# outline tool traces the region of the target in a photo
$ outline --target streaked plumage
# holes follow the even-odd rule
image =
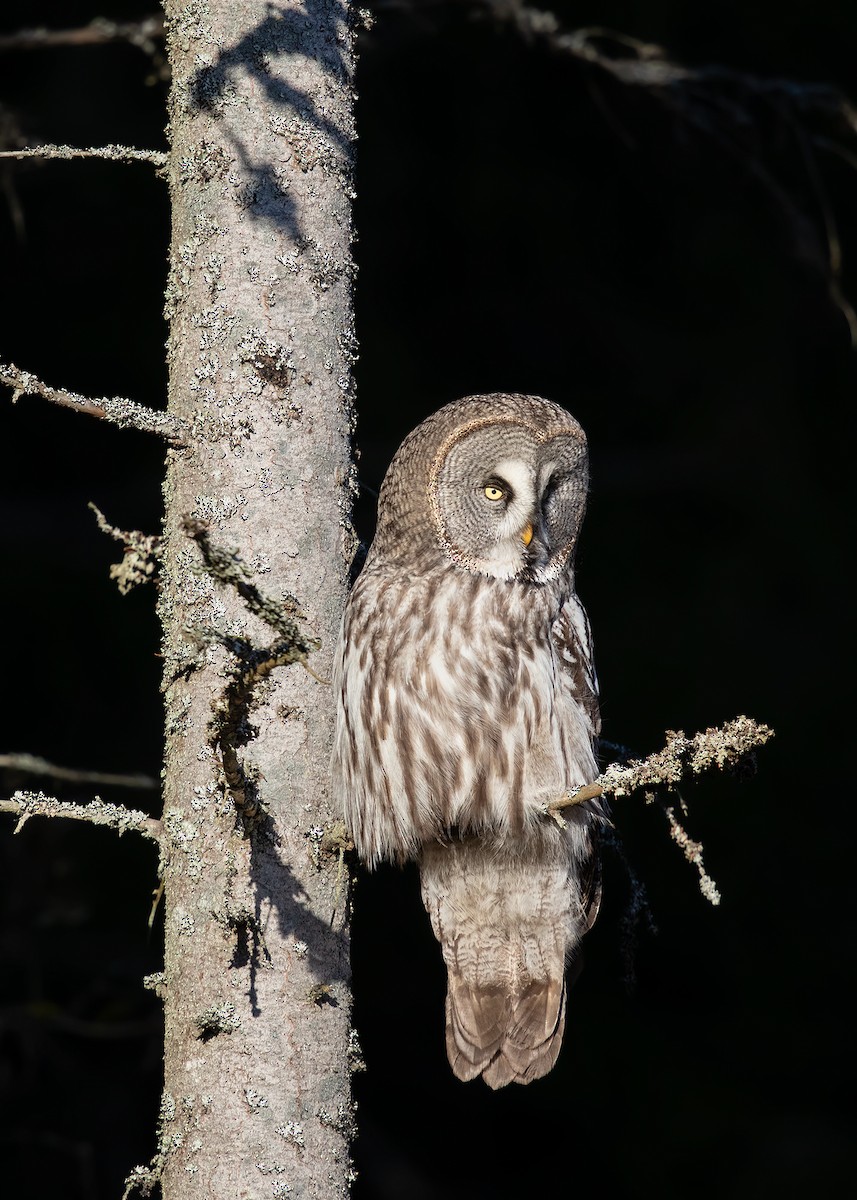
[[[573,558],[586,500],[588,474],[585,435],[565,409],[536,397],[496,394],[466,398],[440,409],[404,440],[380,489],[377,533],[346,607],[334,675],[337,725],[333,763],[334,785],[360,856],[371,867],[381,860],[419,860],[423,899],[448,968],[447,1047],[453,1071],[462,1080],[482,1075],[491,1087],[536,1079],[554,1066],[565,1022],[566,964],[597,913],[595,830],[603,815],[595,802],[568,810],[565,830],[543,815],[543,805],[595,777],[599,719],[588,622],[574,591]]]

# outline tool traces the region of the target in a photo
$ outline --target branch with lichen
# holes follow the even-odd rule
[[[29,159],[64,161],[75,159],[98,159],[126,164],[138,162],[148,163],[154,166],[159,175],[164,175],[168,162],[168,154],[162,151],[148,150],[114,144],[109,144],[104,146],[83,148],[59,144],[44,144],[39,146],[0,151],[0,159],[24,160]]]
[[[111,565],[109,573],[111,579],[115,579],[120,592],[123,596],[139,585],[153,580],[157,573],[161,550],[161,538],[155,535],[145,535],[138,531],[124,531],[111,525],[94,503],[90,502],[88,506],[95,514],[100,529],[124,545],[124,554],[121,562]]]
[[[689,837],[676,816],[676,806],[663,799],[662,793],[675,794],[679,784],[712,769],[725,770],[746,774],[755,770],[755,752],[775,735],[772,729],[745,716],[740,716],[720,727],[715,727],[689,737],[682,732],[667,731],[665,748],[643,759],[610,764],[596,780],[545,805],[542,813],[564,826],[562,811],[600,797],[621,798],[641,791],[647,803],[660,802],[667,817],[672,838],[682,850],[687,861],[697,868],[702,894],[714,905],[721,900],[716,885],[705,870],[702,860],[703,846]]]
[[[144,1197],[149,1197],[155,1189],[160,1187],[165,1163],[172,1147],[171,1140],[167,1133],[167,1127],[175,1115],[175,1101],[169,1093],[164,1092],[161,1099],[157,1132],[157,1149],[149,1164],[135,1166],[124,1182],[125,1187],[120,1200],[129,1200],[135,1192]]]
[[[247,639],[224,633],[209,626],[193,625],[187,630],[199,643],[223,645],[235,658],[230,681],[222,695],[214,701],[211,728],[213,743],[219,748],[226,782],[233,800],[245,823],[251,824],[258,816],[259,802],[255,780],[247,775],[237,751],[256,734],[248,720],[248,713],[256,700],[258,688],[277,667],[298,663],[317,678],[307,663],[308,655],[319,648],[318,641],[304,636],[296,622],[303,617],[293,596],[287,596],[279,600],[260,592],[236,551],[212,543],[206,522],[187,517],[184,522],[185,533],[199,546],[204,564],[199,568],[219,583],[234,588],[251,612],[276,631],[277,639],[269,647],[255,647]]]
[[[16,403],[24,395],[38,395],[52,402],[95,417],[106,420],[122,428],[132,428],[157,435],[174,444],[182,445],[188,436],[185,424],[167,412],[150,409],[134,401],[120,397],[106,398],[89,398],[65,389],[54,388],[46,384],[30,372],[24,371],[12,364],[0,363],[0,382],[13,390],[12,402]]]
[[[56,799],[41,792],[16,791],[11,798],[0,800],[0,813],[9,813],[19,818],[14,831],[16,835],[31,817],[36,816],[65,818],[113,828],[121,835],[127,831],[136,832],[160,844],[163,832],[162,823],[142,812],[105,802],[97,797],[88,804],[77,804]]]

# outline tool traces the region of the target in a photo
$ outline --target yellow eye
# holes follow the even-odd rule
[[[499,501],[505,498],[505,491],[501,488],[495,485],[487,485],[484,489],[484,493],[487,499],[491,501]]]

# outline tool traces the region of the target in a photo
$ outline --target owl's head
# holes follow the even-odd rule
[[[444,406],[415,429],[405,440],[393,459],[381,489],[373,555],[426,565],[426,559],[450,560],[472,572],[503,579],[526,579],[540,584],[558,576],[571,562],[584,513],[588,482],[587,440],[579,424],[562,407],[541,398],[516,394],[472,396]]]

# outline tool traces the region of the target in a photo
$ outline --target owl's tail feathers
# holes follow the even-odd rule
[[[566,990],[565,980],[531,981],[511,995],[506,988],[469,986],[457,973],[450,971],[446,1010],[446,1041],[448,1057],[454,1074],[466,1082],[481,1075],[491,1088],[496,1089],[513,1082],[526,1084],[548,1073],[555,1064],[561,1045],[565,1022]]]

